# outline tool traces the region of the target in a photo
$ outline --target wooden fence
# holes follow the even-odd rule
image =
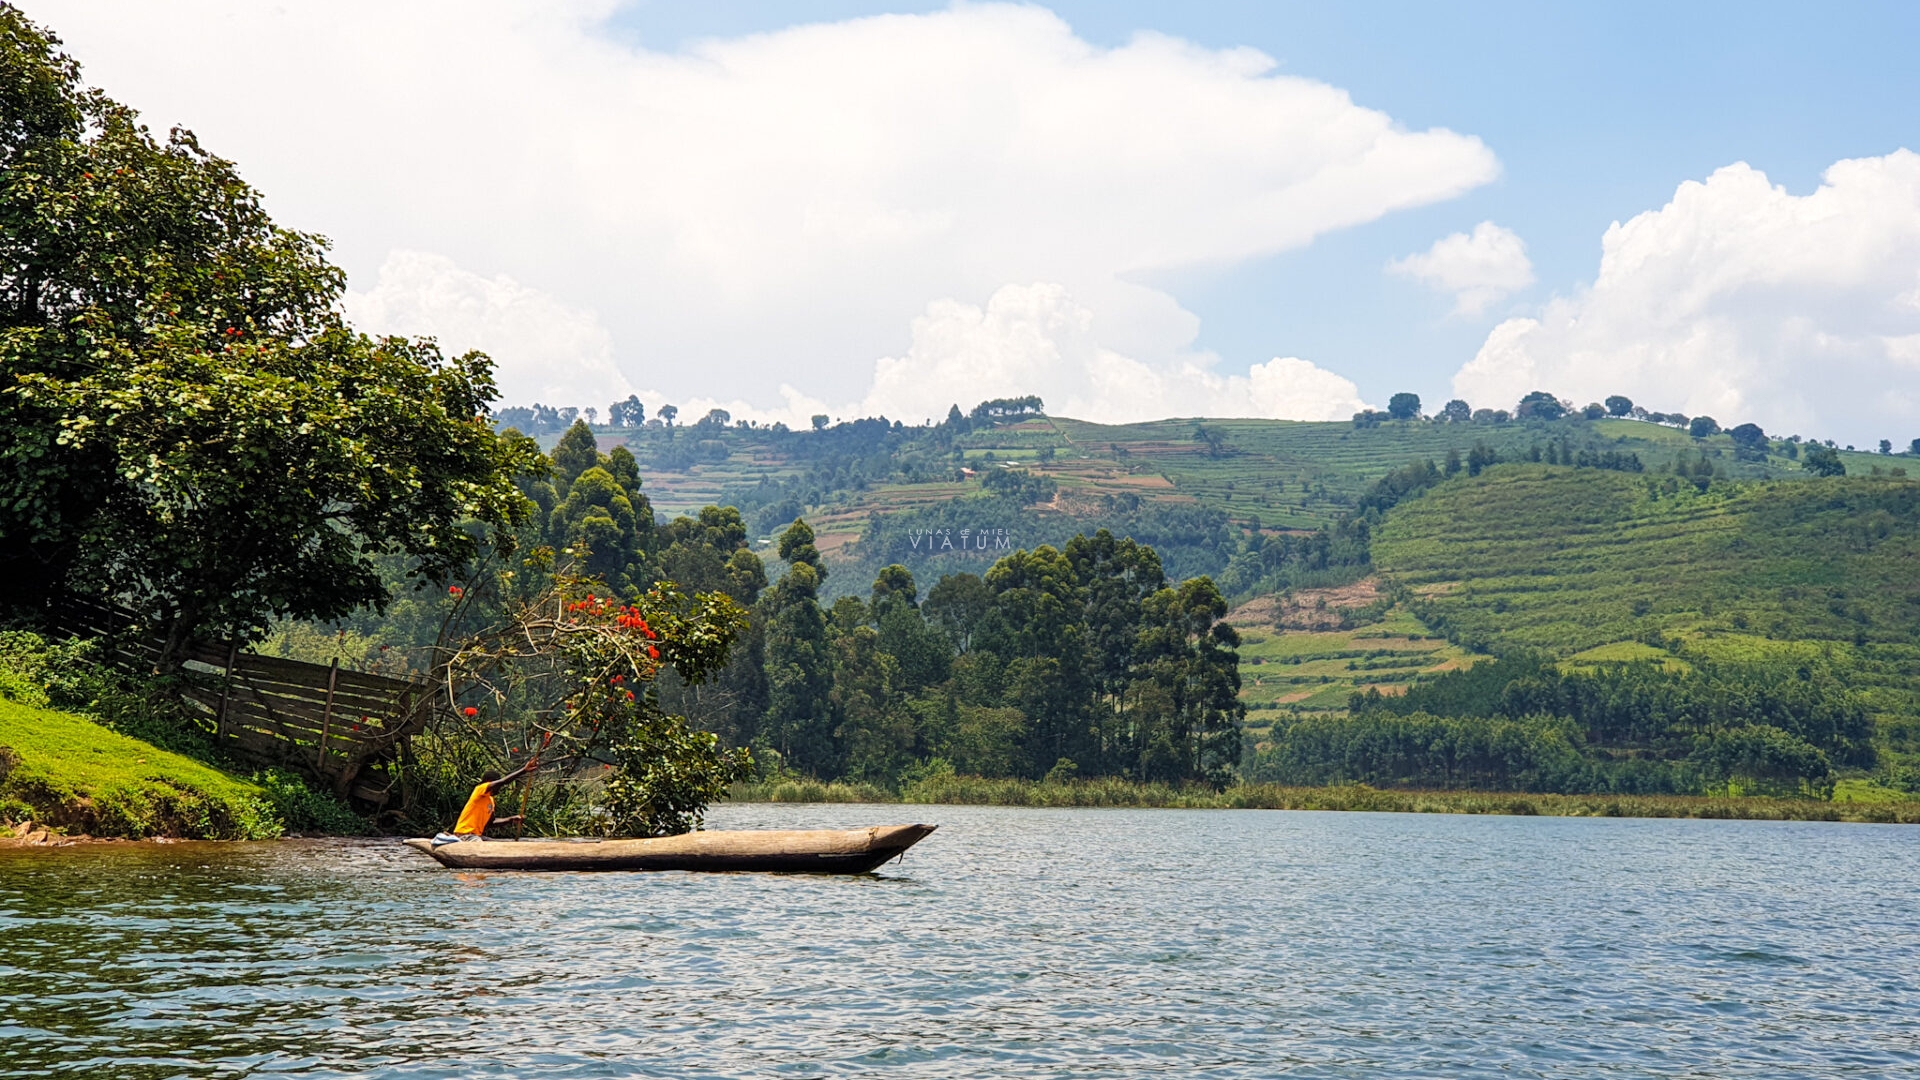
[[[365,806],[384,808],[404,793],[397,790],[397,763],[411,737],[425,728],[436,706],[434,685],[425,680],[408,680],[342,669],[337,658],[327,665],[253,654],[234,646],[194,642],[184,650],[179,692],[184,701],[201,713],[221,752],[244,766],[285,768]],[[69,602],[57,613],[53,624],[65,634],[100,639],[111,661],[129,670],[151,672],[161,661],[164,642],[156,636],[137,632],[131,613],[101,605]]]

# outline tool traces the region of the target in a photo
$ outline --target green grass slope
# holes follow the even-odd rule
[[[1627,642],[1733,660],[1826,655],[1849,664],[1882,713],[1914,714],[1920,704],[1920,481],[1884,477],[1715,484],[1703,492],[1675,479],[1518,464],[1496,468],[1477,478],[1459,478],[1397,508],[1373,541],[1375,569],[1414,592],[1416,610],[1427,623],[1468,647],[1527,646],[1582,660],[1612,659]]]
[[[161,836],[195,839],[259,839],[280,835],[282,826],[266,788],[228,775],[206,765],[117,733],[79,716],[0,699],[0,817],[31,819],[67,832],[134,838]]]

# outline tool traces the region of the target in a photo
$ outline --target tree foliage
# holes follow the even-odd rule
[[[1847,472],[1846,466],[1835,449],[1816,443],[1809,442],[1806,446],[1801,459],[1803,469],[1823,477],[1844,476]]]
[[[1536,390],[1523,397],[1516,406],[1513,416],[1517,419],[1529,419],[1547,421],[1557,420],[1566,415],[1570,406],[1550,393]]]
[[[0,601],[32,609],[65,592],[131,602],[180,645],[191,636],[251,632],[270,617],[333,618],[388,599],[374,560],[400,554],[426,580],[445,580],[480,553],[476,520],[502,542],[523,511],[510,477],[535,463],[517,444],[496,440],[484,414],[494,392],[489,361],[477,352],[448,360],[430,343],[370,339],[346,327],[335,312],[345,279],[324,257],[324,240],[276,227],[232,165],[204,151],[187,130],[156,140],[131,110],[82,85],[76,65],[14,7],[0,12],[0,224],[0,513]]]
[[[1253,767],[1258,778],[1290,783],[1341,783],[1553,792],[1824,794],[1831,786],[1833,765],[1869,766],[1873,763],[1872,722],[1860,696],[1830,672],[1814,667],[1706,664],[1681,671],[1644,663],[1566,670],[1539,653],[1517,653],[1431,678],[1394,697],[1372,690],[1354,695],[1346,719],[1305,718],[1279,725]]]

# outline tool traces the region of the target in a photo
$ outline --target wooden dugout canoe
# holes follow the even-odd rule
[[[434,847],[428,838],[409,839],[404,842],[450,868],[483,870],[572,871],[626,870],[741,871],[853,874],[865,873],[898,856],[935,829],[934,825],[910,824],[850,830],[744,831],[699,831],[671,837],[639,839],[535,841],[469,840]]]

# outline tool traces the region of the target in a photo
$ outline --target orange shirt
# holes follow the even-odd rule
[[[475,788],[453,831],[461,835],[483,835],[493,816],[495,802],[488,783],[482,783]]]

